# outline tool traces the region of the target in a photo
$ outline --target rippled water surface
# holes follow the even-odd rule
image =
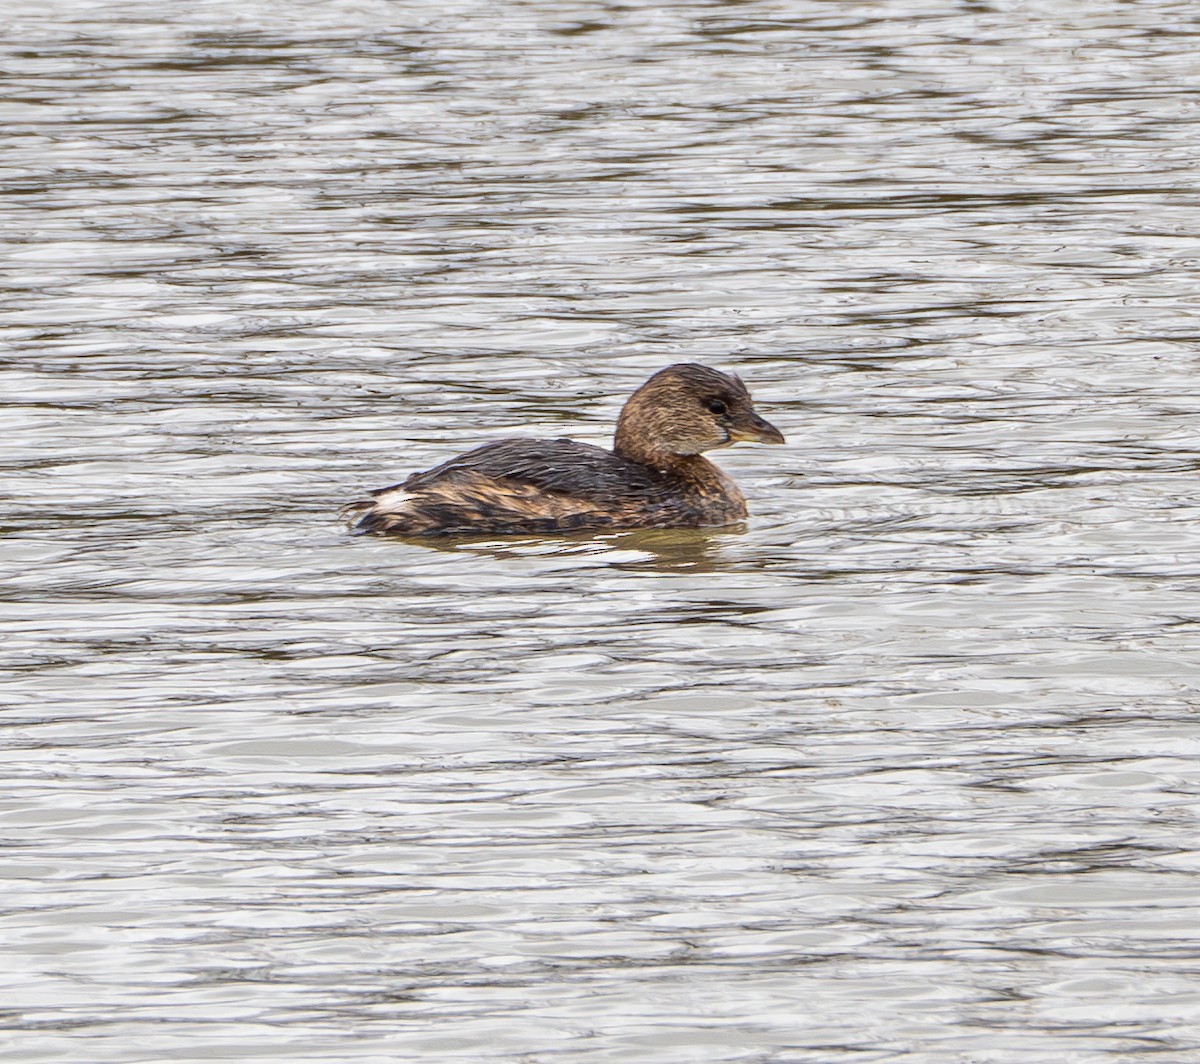
[[[502,1064],[1193,1061],[1200,1058],[1200,741],[1199,391],[1200,17],[1191,2],[903,0],[573,3],[8,0],[0,40],[3,252],[0,299],[5,668],[0,1060],[26,1062],[485,1060]],[[790,446],[721,452],[753,506],[745,529],[411,543],[346,537],[336,517],[341,504],[487,438],[540,433],[604,442],[622,398],[654,369],[686,359],[740,371]]]

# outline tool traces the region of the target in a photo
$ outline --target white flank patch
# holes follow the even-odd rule
[[[399,489],[393,489],[375,497],[374,503],[375,509],[393,513],[401,512],[413,498],[413,494]]]

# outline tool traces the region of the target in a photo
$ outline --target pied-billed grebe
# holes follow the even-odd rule
[[[566,439],[508,439],[490,443],[372,494],[373,498],[349,506],[353,532],[416,536],[468,532],[539,533],[591,528],[702,527],[729,524],[747,516],[746,501],[734,481],[700,453],[742,441],[783,444],[782,433],[757,414],[742,379],[698,364],[676,364],[657,372],[631,396],[620,413],[612,451]]]

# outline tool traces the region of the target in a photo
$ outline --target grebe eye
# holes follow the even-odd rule
[[[727,406],[723,401],[714,398],[707,401],[706,406],[709,411],[716,415],[724,415],[727,411]]]

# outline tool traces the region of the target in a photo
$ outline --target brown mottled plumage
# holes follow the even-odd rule
[[[470,532],[539,533],[585,528],[704,527],[728,524],[747,516],[745,500],[735,482],[701,454],[740,441],[784,443],[782,434],[757,414],[741,379],[698,364],[677,364],[656,373],[630,397],[620,414],[612,451],[568,440],[508,439],[483,446],[387,488],[348,508],[355,534],[421,535]]]

